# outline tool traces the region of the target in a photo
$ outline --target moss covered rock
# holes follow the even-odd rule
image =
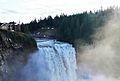
[[[29,50],[33,49],[33,50],[37,48],[37,46],[35,40],[31,37],[23,33],[19,32],[12,32],[5,30],[0,30],[0,48],[1,50],[4,49],[8,48],[6,49],[10,48],[17,49],[22,48],[25,49],[23,48],[27,49],[31,49]]]
[[[29,55],[33,52],[37,50],[37,45],[35,40],[31,37],[23,33],[19,32],[13,32],[5,30],[0,29],[0,81],[17,81],[13,79],[16,78],[13,76],[17,73],[15,72],[19,72],[16,70],[18,70],[27,62]]]

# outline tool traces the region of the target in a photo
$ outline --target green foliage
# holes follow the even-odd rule
[[[14,36],[17,42],[21,43],[26,47],[30,47],[31,44],[31,48],[33,46],[36,46],[36,44],[35,40],[31,37],[25,34],[20,32],[16,32],[15,34],[14,32]]]
[[[109,17],[115,9],[116,8],[109,7],[111,8],[105,9],[107,10],[102,10],[102,9],[95,12],[89,11],[91,12],[85,12],[78,14],[70,15],[68,16],[63,14],[59,16],[57,16],[53,18],[51,16],[47,16],[49,17],[43,19],[43,20],[41,19],[37,21],[36,19],[27,24],[25,24],[29,29],[32,33],[33,32],[44,27],[44,28],[49,27],[53,27],[57,29],[58,31],[57,36],[58,36],[60,37],[56,37],[56,38],[61,40],[71,42],[69,43],[74,43],[75,40],[80,39],[85,41],[89,43],[93,42],[92,41],[92,40],[91,36],[98,27],[102,27],[108,19]]]
[[[5,41],[2,42],[6,42],[6,41],[10,43],[11,44],[15,44],[13,45],[17,44],[22,45],[22,48],[26,48],[25,49],[27,48],[30,49],[34,48],[32,49],[37,48],[36,41],[31,37],[26,34],[25,34],[21,32],[12,32],[8,30],[4,30],[0,29],[0,36],[3,38],[1,39]]]

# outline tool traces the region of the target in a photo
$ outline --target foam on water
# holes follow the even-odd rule
[[[37,51],[34,55],[33,53],[29,60],[27,65],[24,68],[23,72],[25,72],[22,74],[27,74],[23,76],[27,77],[23,80],[28,81],[75,81],[76,79],[76,71],[75,73],[76,67],[76,60],[75,49],[72,47],[73,46],[67,43],[58,42],[54,40],[37,40],[37,46],[38,44],[39,51]]]

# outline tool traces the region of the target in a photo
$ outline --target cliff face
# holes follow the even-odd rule
[[[0,30],[0,81],[16,81],[15,78],[16,80],[15,76],[20,68],[25,64],[30,53],[35,51],[36,49],[37,51],[37,45],[34,39],[29,36],[28,36],[25,34],[18,32],[12,32],[4,30]]]

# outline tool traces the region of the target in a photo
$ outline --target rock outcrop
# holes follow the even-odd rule
[[[17,32],[12,32],[5,30],[0,30],[0,81],[17,81],[14,79],[18,78],[16,77],[20,75],[17,75],[17,72],[19,72],[19,70],[27,61],[27,59],[30,53],[35,51],[36,49],[37,51],[37,45],[35,40],[31,37],[23,33]]]

